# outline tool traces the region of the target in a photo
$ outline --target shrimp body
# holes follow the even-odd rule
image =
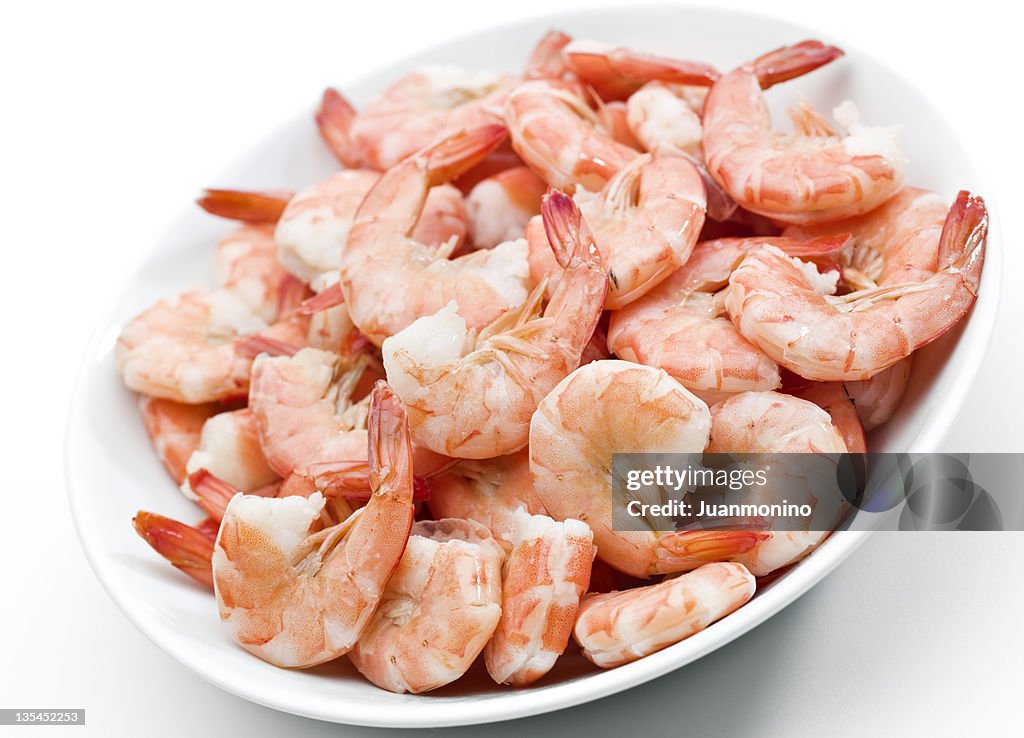
[[[752,547],[763,535],[753,531],[615,531],[612,526],[613,503],[609,471],[613,453],[647,452],[701,453],[707,444],[711,423],[708,407],[662,370],[622,361],[606,360],[589,363],[569,375],[544,398],[533,417],[530,435],[530,460],[536,492],[552,517],[557,520],[578,519],[592,527],[599,558],[620,571],[642,578],[692,569],[707,562],[727,559]]]
[[[588,595],[583,599],[574,629],[574,636],[588,659],[598,666],[608,668],[631,662],[685,639],[737,609],[752,597],[756,586],[754,578],[746,568],[736,563],[710,563],[686,574],[655,584],[624,591]]]
[[[551,80],[533,80],[518,85],[509,93],[505,108],[505,118],[515,151],[548,184],[557,188],[571,188],[578,184],[592,191],[600,190],[613,175],[637,156],[638,152],[611,139],[598,126],[597,116],[571,85]]]
[[[464,520],[421,521],[414,525],[399,566],[388,581],[379,606],[349,657],[356,669],[377,686],[398,693],[422,693],[445,685],[461,677],[483,649],[498,624],[502,612],[501,567],[504,552],[483,526]]]
[[[789,257],[770,246],[753,253],[733,272],[725,302],[730,316],[742,334],[780,364],[803,377],[822,381],[865,380],[910,355],[913,351],[942,335],[966,315],[976,298],[983,263],[988,214],[981,199],[962,192],[948,214],[940,239],[939,252],[944,255],[940,270],[923,281],[858,291],[839,297],[831,296],[835,282],[818,273],[814,266]]]
[[[236,494],[227,507],[213,553],[213,576],[220,615],[234,639],[248,651],[278,666],[305,667],[328,661],[349,651],[362,634],[405,550],[413,515],[413,484],[411,444],[401,401],[381,382],[373,393],[370,412],[369,453],[372,494],[368,504],[338,525],[311,533],[324,505],[323,496],[270,498]]]
[[[504,170],[477,183],[466,198],[466,206],[473,246],[477,249],[489,249],[501,243],[522,237],[526,226],[531,217],[539,213],[541,200],[547,185],[529,167],[519,166]]]
[[[276,227],[277,257],[284,268],[304,281],[310,283],[319,291],[327,275],[337,272],[341,264],[341,256],[357,211],[362,201],[381,175],[376,171],[356,169],[342,171],[302,190],[290,199]],[[448,184],[430,189],[423,207],[423,212],[413,231],[413,238],[425,244],[437,247],[443,245],[459,248],[467,234],[467,214],[460,193]]]
[[[484,650],[485,664],[495,682],[523,686],[533,683],[548,673],[568,644],[581,597],[587,590],[595,551],[592,531],[585,523],[573,519],[557,522],[544,515],[532,515],[520,509],[516,514],[516,524],[511,550],[504,563],[502,612],[496,631]]]
[[[205,422],[222,409],[216,404],[189,405],[168,400],[141,395],[138,402],[145,429],[159,460],[176,483],[181,484],[188,474],[186,466],[189,459],[200,444],[201,433]]]
[[[762,96],[762,88],[772,82],[770,71],[785,79],[807,71],[842,55],[838,50],[808,42],[797,46],[780,49],[724,75],[714,84],[706,101],[703,119],[703,148],[708,171],[735,201],[748,210],[785,223],[811,223],[835,220],[867,212],[893,195],[902,183],[904,162],[896,141],[898,128],[868,127],[858,122],[855,108],[848,102],[835,111],[851,133],[841,138],[824,119],[806,103],[792,113],[797,134],[787,137],[772,131],[770,116]]]
[[[726,314],[722,291],[728,284],[729,277],[746,255],[768,243],[774,244],[792,254],[813,255],[829,254],[843,247],[847,240],[844,235],[809,241],[776,238],[724,239],[702,242],[695,247],[688,261],[649,293],[612,314],[609,324],[608,341],[610,350],[623,359],[664,369],[688,389],[700,393],[730,393],[778,388],[780,381],[779,367],[770,357],[741,335]]]
[[[502,128],[490,127],[456,135],[392,168],[381,177],[360,206],[341,258],[341,284],[345,302],[354,323],[375,346],[423,316],[434,314],[454,299],[461,317],[474,328],[487,325],[508,309],[522,303],[528,294],[528,272],[525,241],[507,242],[489,250],[478,251],[452,260],[410,237],[431,187],[472,166],[505,136]]]
[[[383,343],[384,364],[390,381],[406,404],[416,443],[438,453],[461,458],[489,458],[517,451],[527,444],[532,413],[549,390],[576,367],[600,317],[608,284],[596,246],[570,197],[555,192],[544,199],[544,218],[552,234],[552,244],[567,272],[541,316],[537,314],[542,288],[535,289],[533,299],[503,316],[473,340],[454,302],[435,315],[422,318]]]
[[[616,174],[598,194],[577,191],[576,200],[587,224],[593,229],[595,240],[604,258],[609,284],[605,307],[612,310],[620,309],[653,289],[688,259],[704,222],[706,204],[704,186],[694,166],[684,158],[643,156],[636,158]],[[560,270],[545,237],[546,225],[535,218],[527,231],[531,275],[536,282],[548,275],[550,289],[557,288]]]
[[[253,491],[274,483],[280,476],[268,464],[261,446],[258,425],[251,409],[243,409],[219,413],[211,417],[203,424],[198,444],[187,460],[186,471],[188,476],[202,469],[241,490]],[[196,499],[196,494],[186,477],[180,483],[181,491],[191,499]]]
[[[408,156],[438,140],[461,131],[501,123],[504,100],[513,81],[511,77],[486,73],[474,74],[453,66],[432,66],[415,71],[399,79],[360,111],[349,110],[339,115],[330,113],[347,104],[335,90],[328,90],[322,111],[330,114],[320,116],[321,130],[332,144],[332,148],[348,166],[358,162],[367,167],[379,170],[389,169]]]

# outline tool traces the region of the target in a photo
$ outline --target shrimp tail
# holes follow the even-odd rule
[[[265,353],[272,356],[292,356],[300,350],[298,346],[262,335],[256,334],[236,341],[235,346],[237,354],[250,358],[254,358],[260,354]]]
[[[615,49],[607,54],[606,59],[613,70],[624,77],[642,80],[657,80],[686,85],[709,87],[721,76],[717,69],[704,63],[671,58],[625,49]]]
[[[413,155],[417,159],[424,162],[428,174],[430,186],[442,184],[455,178],[474,167],[505,140],[508,132],[504,126],[496,124],[482,126],[466,131],[461,131],[440,141]]]
[[[595,240],[575,201],[563,192],[551,189],[543,198],[541,208],[543,222],[547,236],[555,257],[561,267],[566,268],[583,262],[599,265],[603,263]]]
[[[133,519],[133,525],[137,533],[158,553],[174,566],[201,584],[213,590],[212,559],[214,541],[201,530],[160,515],[143,511],[139,511]]]
[[[188,480],[189,487],[197,496],[197,503],[212,519],[221,520],[231,499],[242,491],[236,487],[214,475],[205,469],[201,469],[189,475]]]
[[[410,498],[414,488],[410,432],[404,405],[401,399],[384,380],[379,380],[372,391],[368,425],[368,451],[370,487],[374,494],[403,494],[403,488],[407,488]]]
[[[326,88],[315,117],[322,138],[340,163],[350,169],[360,168],[362,164],[361,158],[352,143],[350,133],[351,127],[357,115],[354,106],[335,88]]]
[[[309,293],[306,283],[294,275],[288,274],[280,283],[278,287],[277,304],[278,315],[282,316],[298,310],[306,300]]]
[[[852,233],[843,233],[807,239],[781,237],[770,237],[769,242],[790,256],[806,259],[810,257],[819,257],[831,255],[846,248],[853,240]]]
[[[696,568],[705,564],[728,560],[751,549],[770,535],[766,531],[746,529],[720,530],[691,530],[679,531],[660,537],[654,573],[667,573]]]
[[[844,55],[842,50],[815,40],[807,40],[794,45],[778,48],[759,57],[750,64],[762,89],[767,89],[774,85],[806,74]]]
[[[939,268],[953,267],[962,273],[965,285],[976,295],[980,280],[988,227],[988,213],[982,197],[972,195],[967,191],[961,191],[948,213],[941,233],[939,247]]]
[[[196,202],[206,212],[219,217],[254,224],[273,224],[278,222],[294,192],[282,190],[260,191],[247,191],[223,189],[206,189]]]
[[[547,31],[534,48],[527,62],[524,72],[524,79],[552,79],[561,77],[565,73],[566,68],[562,51],[572,40],[570,36],[558,30],[552,29]]]
[[[312,315],[340,305],[344,304],[344,298],[340,283],[335,283],[314,296],[306,300],[299,305],[297,312],[300,315]]]

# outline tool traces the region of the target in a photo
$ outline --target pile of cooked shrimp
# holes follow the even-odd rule
[[[215,247],[216,287],[161,300],[123,326],[116,357],[126,386],[140,393],[144,425],[165,468],[208,517],[195,526],[139,511],[134,529],[171,564],[213,590],[222,622],[241,647],[280,667],[307,667],[346,655],[365,678],[388,691],[421,693],[461,677],[481,653],[494,682],[522,686],[544,678],[573,639],[597,667],[620,666],[685,639],[748,602],[761,579],[807,556],[827,534],[757,528],[627,532],[612,527],[611,455],[616,452],[866,452],[865,433],[892,417],[907,384],[912,354],[962,320],[977,298],[988,220],[982,199],[962,191],[951,204],[940,194],[905,186],[897,128],[862,124],[851,101],[826,118],[805,101],[791,110],[792,133],[773,131],[763,92],[837,60],[842,51],[812,40],[772,51],[724,74],[708,65],[548,33],[519,74],[491,75],[445,67],[408,73],[358,112],[337,90],[327,90],[316,117],[323,140],[345,168],[299,192],[207,190],[199,205],[240,224]]]

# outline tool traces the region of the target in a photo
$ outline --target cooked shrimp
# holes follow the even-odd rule
[[[566,273],[541,316],[539,309],[543,286],[538,287],[529,301],[499,318],[477,336],[472,336],[454,301],[434,315],[425,317],[383,342],[384,365],[390,382],[406,404],[415,443],[438,453],[461,458],[489,458],[517,451],[528,444],[530,420],[540,400],[563,378],[575,369],[602,313],[608,282],[594,241],[571,198],[557,191],[544,197],[543,217],[560,264]]]
[[[189,475],[203,469],[242,490],[256,490],[278,481],[279,476],[268,464],[261,447],[258,426],[252,411],[246,408],[217,414],[211,417],[203,424],[198,445],[187,460],[186,470]],[[191,499],[196,499],[196,492],[191,488],[189,480],[185,477],[180,484],[182,492]]]
[[[502,612],[501,567],[504,552],[483,526],[464,520],[421,521],[414,525],[404,554],[397,569],[388,582],[379,606],[358,642],[349,654],[350,661],[370,682],[395,693],[421,693],[441,687],[461,677],[472,664],[494,632]]]
[[[699,243],[686,263],[650,292],[611,315],[608,334],[608,348],[620,358],[664,369],[689,390],[700,393],[730,393],[778,388],[780,381],[778,366],[772,359],[741,335],[725,313],[722,290],[727,286],[730,275],[747,254],[770,243],[791,253],[807,256],[836,253],[849,239],[841,235],[810,241],[776,238],[722,239]]]
[[[621,361],[595,361],[576,370],[554,388],[539,405],[531,423],[529,448],[536,492],[552,517],[558,520],[573,518],[586,522],[593,530],[599,558],[619,570],[642,578],[692,569],[708,562],[727,559],[752,547],[764,534],[749,530],[683,531],[619,531],[612,529],[613,501],[609,473],[613,453],[645,452],[701,453],[707,444],[711,421],[707,407],[662,370]]]
[[[783,235],[799,238],[817,237],[846,232],[851,234],[854,240],[853,247],[841,262],[843,280],[856,290],[924,281],[939,269],[939,246],[942,229],[949,209],[946,201],[936,193],[905,186],[880,206],[866,214],[833,222],[803,226],[789,226]]]
[[[457,67],[437,66],[424,68],[406,75],[384,90],[382,94],[357,113],[337,90],[327,89],[317,120],[325,140],[342,162],[350,169],[357,164],[379,170],[389,169],[413,153],[437,141],[461,131],[502,123],[502,105],[515,78],[487,73],[470,73]]]
[[[517,85],[508,96],[505,108],[505,117],[513,147],[520,157],[552,187],[569,188],[580,185],[592,191],[600,190],[610,178],[639,154],[636,150],[618,143],[608,136],[599,126],[597,115],[580,96],[578,89],[570,84],[548,80],[534,80]]]
[[[756,586],[754,578],[746,568],[737,563],[710,563],[684,575],[640,588],[604,594],[590,594],[583,598],[573,635],[588,659],[598,666],[608,668],[631,662],[690,637],[743,605],[753,596]]]
[[[162,557],[184,573],[213,590],[212,555],[221,520],[231,499],[241,490],[203,470],[189,474],[188,482],[196,497],[196,501],[209,516],[195,527],[157,514],[141,511],[133,518],[133,525],[137,533]],[[338,524],[349,517],[354,509],[343,497],[328,500],[321,513],[319,522],[324,527]],[[316,490],[286,483],[279,485],[271,485],[249,493],[267,497],[283,497],[296,494],[307,497]]]
[[[887,199],[901,187],[904,160],[896,142],[898,131],[895,127],[870,127],[859,123],[853,103],[845,103],[836,110],[836,116],[851,132],[843,138],[806,102],[792,111],[796,135],[785,137],[774,132],[761,90],[775,83],[809,72],[843,55],[840,50],[810,41],[774,51],[721,77],[714,85],[706,101],[703,119],[703,148],[708,171],[741,206],[754,212],[786,223],[817,223],[866,213]]]
[[[563,48],[563,55],[567,66],[580,80],[594,88],[600,98],[607,101],[626,99],[646,83],[655,80],[687,85],[710,86],[720,75],[714,68],[704,63],[670,58],[624,48],[617,48],[604,43],[588,40],[574,40]]]
[[[725,302],[730,315],[742,334],[780,364],[805,378],[825,381],[864,380],[903,359],[922,346],[942,335],[966,315],[976,298],[983,263],[988,214],[981,199],[962,191],[947,216],[939,242],[940,270],[923,281],[859,291],[835,298],[835,276],[820,275],[814,266],[789,257],[770,246],[753,253],[733,272]]]
[[[576,197],[586,222],[593,230],[598,247],[604,257],[609,283],[605,308],[617,310],[647,293],[687,261],[703,225],[706,203],[703,184],[693,165],[684,159],[643,155],[636,158],[616,174],[598,194],[577,191]],[[560,270],[548,243],[547,224],[534,218],[527,231],[531,275],[536,282],[548,276],[550,289],[557,288]]]
[[[533,683],[548,673],[568,644],[581,597],[587,591],[594,554],[593,533],[585,523],[570,519],[559,523],[544,515],[532,515],[521,509],[515,513],[516,523],[511,550],[504,563],[501,616],[496,631],[484,650],[484,656],[489,675],[497,682],[521,686]]]
[[[362,333],[376,346],[423,315],[432,315],[454,299],[460,315],[472,328],[486,326],[507,310],[523,303],[529,291],[525,241],[507,242],[496,247],[449,260],[443,254],[410,238],[431,187],[472,166],[505,137],[504,129],[492,126],[453,136],[389,170],[378,181],[359,208],[342,256],[341,285],[350,315]]]
[[[252,653],[278,666],[305,667],[328,661],[349,651],[362,634],[405,550],[413,515],[413,482],[411,443],[402,403],[382,381],[375,389],[371,401],[368,444],[372,495],[366,506],[338,525],[313,533],[309,532],[325,504],[319,492],[306,499],[296,496],[276,499],[237,494],[228,505],[212,557],[215,588],[221,619],[228,625],[234,639]]]
[[[856,411],[862,422],[865,430],[869,431],[887,422],[894,414],[902,398],[908,382],[912,365],[912,356],[908,356],[866,380],[845,382],[844,386],[847,394],[854,404]]]
[[[341,265],[341,256],[357,211],[364,198],[381,176],[379,172],[357,169],[343,171],[299,191],[288,203],[276,226],[277,257],[284,268],[310,284],[319,292],[326,286],[325,278],[337,272]],[[460,193],[448,184],[431,188],[423,205],[423,212],[413,231],[413,238],[427,245],[455,250],[460,247],[468,230],[466,209]]]
[[[436,519],[456,517],[474,521],[486,526],[503,547],[510,550],[518,527],[518,511],[524,510],[533,516],[547,513],[535,490],[529,464],[529,452],[525,449],[517,453],[486,460],[464,460],[449,473],[431,480],[428,504],[431,513]]]
[[[306,339],[306,327],[301,320],[288,320],[269,325],[251,310],[249,305],[231,291],[222,289],[211,292],[195,290],[183,293],[177,297],[160,301],[137,316],[124,326],[117,342],[115,356],[127,387],[138,392],[179,402],[196,404],[245,396],[248,386],[253,353],[238,341],[254,335],[262,340],[262,347],[301,345]]]
[[[181,484],[187,475],[186,465],[190,457],[199,446],[202,428],[207,419],[222,411],[221,407],[214,403],[195,405],[184,404],[163,399],[140,395],[138,403],[146,432],[160,461],[175,482]]]
[[[466,206],[473,246],[478,249],[489,249],[501,243],[522,237],[530,218],[540,212],[541,199],[547,186],[532,170],[523,165],[502,171],[481,181],[473,187],[466,199]]]
[[[847,449],[841,434],[835,427],[829,414],[812,402],[776,392],[742,392],[711,408],[712,423],[707,453],[797,453],[804,452],[827,453],[845,453]]]
[[[839,454],[848,452],[847,445],[828,412],[807,400],[774,392],[744,392],[712,407],[712,426],[707,453],[762,453],[777,454],[800,453]],[[828,531],[771,531],[753,547],[732,557],[733,561],[741,563],[758,577],[801,559],[812,551],[827,535]],[[786,496],[793,500],[795,490],[791,480],[787,480]],[[797,492],[813,498],[815,490],[808,489]],[[857,440],[863,444],[863,431]]]

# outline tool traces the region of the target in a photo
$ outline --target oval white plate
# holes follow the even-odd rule
[[[395,695],[375,688],[354,672],[345,659],[308,671],[285,671],[271,666],[235,647],[221,627],[212,596],[159,559],[133,532],[129,519],[140,508],[198,522],[199,512],[181,497],[152,454],[131,394],[121,386],[111,353],[120,325],[157,298],[208,282],[214,241],[231,227],[191,207],[150,254],[95,337],[78,384],[68,425],[67,462],[70,501],[83,547],[102,584],[131,621],[156,644],[209,681],[244,698],[291,713],[343,723],[384,726],[447,726],[503,720],[567,707],[627,689],[687,664],[755,627],[809,589],[855,549],[867,534],[836,534],[804,563],[762,590],[750,604],[688,640],[632,664],[608,671],[593,671],[577,652],[567,654],[541,684],[525,691],[495,687],[477,667],[458,684],[426,696]],[[631,8],[551,17],[481,32],[446,44],[343,87],[359,104],[399,74],[424,63],[458,63],[497,70],[518,70],[535,40],[551,26],[573,35],[704,60],[726,69],[771,48],[809,38],[819,38],[843,46],[848,56],[806,78],[772,90],[768,95],[777,118],[802,92],[826,111],[848,97],[858,102],[865,122],[904,124],[903,146],[910,160],[910,182],[952,195],[964,186],[985,194],[964,148],[917,90],[896,74],[830,36],[773,19],[707,9]],[[1000,240],[993,226],[980,297],[968,322],[918,355],[912,388],[898,418],[873,439],[875,450],[934,451],[953,420],[981,361],[994,319],[999,285]],[[318,137],[310,111],[304,111],[229,168],[221,179],[196,186],[298,187],[334,172],[335,164]]]

